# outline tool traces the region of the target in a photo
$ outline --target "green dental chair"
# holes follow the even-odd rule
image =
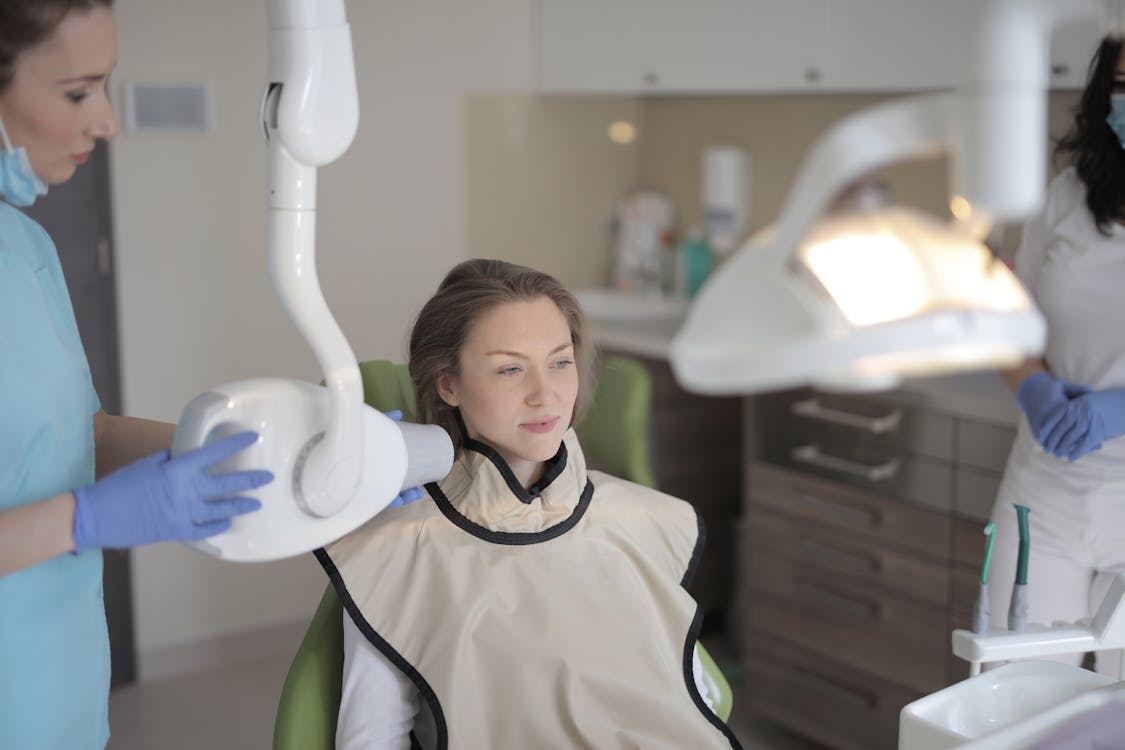
[[[334,750],[341,689],[343,659],[342,606],[331,584],[326,589],[292,663],[283,686],[275,721],[273,750]],[[656,484],[648,462],[648,413],[652,390],[648,372],[640,363],[625,357],[609,357],[604,361],[591,408],[577,431],[590,466],[653,488]],[[406,365],[380,360],[359,363],[366,403],[383,411],[401,409],[406,421],[413,420],[415,408],[412,387]],[[725,721],[729,717],[733,703],[730,686],[709,654],[699,645],[704,680],[713,701],[716,714]]]

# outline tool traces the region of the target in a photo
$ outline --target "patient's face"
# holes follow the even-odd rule
[[[499,452],[525,487],[539,477],[544,462],[555,454],[570,423],[578,390],[578,378],[570,332],[565,318],[552,300],[542,297],[531,301],[504,303],[487,311],[474,324],[460,353],[460,375],[443,379],[438,386],[443,400],[458,408],[470,437],[488,444]]]

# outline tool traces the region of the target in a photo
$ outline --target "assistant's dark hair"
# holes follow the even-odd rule
[[[1100,44],[1090,64],[1087,83],[1080,100],[1074,111],[1074,122],[1069,132],[1056,143],[1055,160],[1065,160],[1074,165],[1078,177],[1086,187],[1086,204],[1100,232],[1108,237],[1112,223],[1125,217],[1125,151],[1105,119],[1110,111],[1110,98],[1113,91],[1119,57],[1122,47],[1122,38],[1106,37]]]
[[[416,402],[416,415],[419,422],[440,425],[451,436],[457,456],[461,454],[465,436],[458,410],[441,399],[438,388],[442,376],[457,376],[460,371],[460,352],[473,326],[480,317],[497,305],[546,298],[552,300],[567,321],[573,347],[579,386],[571,422],[575,423],[580,419],[589,403],[593,390],[594,348],[588,334],[584,315],[574,295],[552,276],[530,268],[498,260],[473,259],[458,264],[445,277],[433,297],[425,304],[416,321],[410,336],[409,369]]]
[[[22,52],[46,40],[55,30],[67,14],[73,11],[87,12],[95,7],[112,7],[112,0],[0,0],[0,92],[11,83],[14,73],[16,60]]]

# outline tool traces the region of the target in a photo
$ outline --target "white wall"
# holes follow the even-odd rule
[[[642,184],[645,132],[643,99],[636,97],[606,96],[543,96],[513,94],[470,96],[465,107],[466,161],[466,241],[469,256],[502,258],[550,273],[572,288],[610,285],[614,220],[618,201]],[[638,137],[630,143],[616,143],[608,136],[609,125],[622,120],[637,126]]]
[[[126,80],[207,82],[212,88],[217,126],[209,135],[121,134],[111,150],[125,412],[175,422],[184,403],[208,387],[248,376],[287,376],[320,379],[310,352],[282,311],[269,284],[264,263],[265,148],[257,115],[267,59],[265,0],[117,0],[121,52],[113,90]],[[340,162],[321,170],[318,251],[320,278],[326,298],[358,356],[402,359],[408,324],[446,270],[465,256],[462,104],[467,93],[528,91],[532,80],[530,0],[358,0],[349,4],[360,92],[361,118],[357,140]],[[137,635],[143,675],[145,654],[211,637],[308,618],[327,580],[312,557],[253,566],[220,563],[171,543],[138,549],[133,558]]]

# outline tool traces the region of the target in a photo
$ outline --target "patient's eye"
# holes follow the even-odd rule
[[[559,369],[564,369],[573,365],[574,364],[573,360],[569,359],[560,359],[555,362],[554,366]]]
[[[499,369],[499,374],[504,375],[513,375],[519,372],[520,368],[517,366],[510,366]]]

